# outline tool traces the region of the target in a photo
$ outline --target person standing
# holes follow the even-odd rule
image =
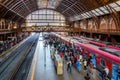
[[[80,60],[77,60],[76,65],[78,72],[80,72],[81,65]]]
[[[87,73],[85,77],[83,78],[86,80],[90,80],[90,77],[88,73]]]
[[[120,80],[120,69],[118,69],[118,80]]]
[[[83,60],[82,54],[80,54],[79,58],[82,63],[82,58]]]
[[[85,59],[83,63],[84,65],[84,70],[88,69],[87,68],[87,61]]]
[[[67,71],[71,73],[72,71],[72,65],[71,60],[68,60],[67,65]]]
[[[61,50],[59,54],[62,59],[63,53]]]
[[[106,74],[106,77],[108,77],[109,71],[108,67],[105,67],[104,70]]]

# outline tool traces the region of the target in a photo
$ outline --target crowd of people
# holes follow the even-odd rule
[[[56,53],[60,55],[60,56],[65,62],[67,66],[66,69],[69,73],[72,73],[72,67],[75,67],[78,72],[82,72],[82,70],[86,71],[87,72],[87,70],[88,66],[94,68],[94,65],[91,60],[91,55],[90,57],[86,57],[86,55],[82,55],[82,54],[81,50],[75,47],[74,44],[68,43],[64,41],[63,42],[60,38],[54,37],[50,37],[50,40],[49,38],[48,43],[51,47],[51,55],[53,55],[52,58],[54,57],[54,53]],[[103,71],[101,73],[102,80],[109,80],[107,77],[109,73],[109,69],[106,67],[104,67]],[[85,76],[85,78],[84,76],[85,80],[90,80],[90,76],[88,72]]]
[[[81,71],[83,65],[85,67],[82,69],[87,70],[87,68],[88,64],[87,59],[84,58],[84,55],[83,57],[80,50],[76,50],[74,45],[73,45],[69,43],[63,42],[65,41],[60,40],[60,38],[54,37],[51,36],[48,41],[47,43],[50,45],[51,49],[51,54],[52,60],[54,58],[54,54],[56,53],[59,54],[62,59],[63,59],[67,66],[66,65],[66,70],[70,73],[72,73],[72,67],[75,67],[78,72],[82,72]],[[88,75],[87,74],[85,78],[88,80],[90,79],[86,78],[87,76],[88,77],[90,75]]]

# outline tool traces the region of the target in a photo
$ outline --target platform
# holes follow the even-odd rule
[[[84,76],[86,73],[86,71],[82,71],[79,73],[73,66],[72,69],[72,73],[68,73],[66,69],[68,69],[65,67],[67,67],[65,63],[64,66],[64,71],[63,75],[59,76],[56,74],[56,72],[53,61],[52,60],[50,54],[50,49],[49,45],[47,48],[46,46],[46,67],[45,65],[45,61],[44,57],[45,59],[44,55],[45,57],[44,53],[43,40],[42,42],[41,38],[40,36],[38,43],[34,57],[33,61],[29,75],[28,80],[84,80]],[[91,80],[93,80],[92,78]]]

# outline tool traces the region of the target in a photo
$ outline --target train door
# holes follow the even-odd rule
[[[120,79],[116,79],[118,78],[118,65],[114,64],[112,66],[112,79],[110,80],[120,80]]]
[[[92,56],[91,61],[94,65],[95,68],[96,66],[96,58],[95,54],[92,53],[91,56],[91,58]]]

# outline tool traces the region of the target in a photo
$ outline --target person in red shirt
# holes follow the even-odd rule
[[[60,53],[60,57],[62,58],[63,54],[62,50]]]
[[[78,59],[78,54],[75,54],[75,57],[77,61]]]

